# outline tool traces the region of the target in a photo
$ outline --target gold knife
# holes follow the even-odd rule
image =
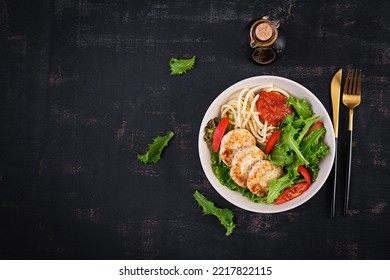
[[[339,69],[337,73],[333,76],[330,88],[331,92],[331,96],[333,115],[333,124],[335,136],[335,146],[334,171],[334,182],[332,191],[331,212],[332,219],[335,215],[336,194],[337,184],[337,151],[338,141],[339,117],[340,95],[341,87],[342,73],[342,69]]]

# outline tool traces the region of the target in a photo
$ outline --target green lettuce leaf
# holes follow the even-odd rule
[[[311,107],[307,100],[303,98],[296,98],[290,95],[287,101],[287,106],[288,106],[292,105],[299,116],[303,118],[304,119],[311,117],[313,114],[312,108]]]
[[[305,138],[306,134],[310,128],[316,121],[320,119],[320,117],[318,116],[313,116],[303,120],[302,126],[300,128],[299,134],[297,138],[297,142],[299,143]],[[301,118],[300,120],[302,120]]]
[[[300,145],[300,149],[301,149],[303,155],[307,158],[311,165],[312,164],[319,164],[319,160],[321,159],[330,152],[328,145],[322,141],[321,140],[321,139],[326,132],[325,126],[321,126],[316,129],[309,134],[308,136],[303,139]]]
[[[195,63],[196,56],[191,57],[193,58],[187,59],[183,59],[171,58],[169,62],[170,67],[171,75],[180,75],[187,72],[187,71],[192,69]]]
[[[275,199],[279,196],[284,189],[293,185],[294,183],[294,178],[295,177],[288,173],[281,178],[271,181],[268,193],[266,202],[269,203],[273,203]]]
[[[289,164],[292,162],[293,158],[291,155],[290,148],[286,145],[282,143],[277,143],[274,147],[269,158],[271,162],[271,164],[278,166],[284,166]]]
[[[157,136],[157,137],[153,139],[153,143],[152,144],[148,144],[149,149],[148,150],[145,154],[138,154],[137,156],[138,160],[139,160],[145,164],[150,163],[156,163],[161,159],[161,155],[163,150],[168,144],[174,135],[174,132],[170,131],[168,131],[168,133],[164,136]]]
[[[291,123],[286,123],[285,127],[283,127],[280,145],[286,147],[283,147],[284,150],[294,152],[295,154],[298,158],[304,165],[309,164],[309,163],[306,159],[301,152],[299,146],[299,142],[295,139],[299,139],[299,134],[300,134],[298,129],[294,128],[293,123],[294,122],[289,122]],[[290,152],[290,156],[292,156],[291,154]]]
[[[226,208],[222,209],[215,206],[213,202],[210,201],[203,195],[198,191],[197,190],[194,194],[195,199],[202,208],[203,210],[203,215],[208,215],[210,214],[216,216],[219,220],[222,225],[226,228],[226,236],[229,236],[233,231],[236,225],[233,221],[233,219],[234,215],[232,211]]]

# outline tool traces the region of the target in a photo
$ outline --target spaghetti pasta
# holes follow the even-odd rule
[[[279,92],[289,98],[289,93],[280,88],[276,87],[272,84],[262,85],[251,88],[245,88],[240,91],[237,96],[230,100],[225,104],[221,106],[221,119],[227,116],[231,119],[230,123],[233,124],[235,129],[240,128],[244,128],[250,131],[255,137],[258,144],[265,145],[269,138],[276,129],[277,128],[266,122],[262,123],[259,117],[259,113],[256,107],[256,103],[259,97],[259,92],[266,91],[268,92],[273,91]]]

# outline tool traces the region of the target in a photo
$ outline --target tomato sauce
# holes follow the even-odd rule
[[[286,115],[292,113],[292,107],[286,105],[287,97],[277,92],[269,92],[263,91],[259,93],[259,97],[256,103],[257,108],[259,115],[260,120],[264,123],[266,122],[276,127],[284,120]]]

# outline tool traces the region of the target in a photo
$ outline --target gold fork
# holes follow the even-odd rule
[[[361,102],[361,77],[362,75],[361,70],[350,70],[349,69],[344,87],[342,98],[342,101],[345,106],[349,108],[349,122],[348,127],[349,133],[348,148],[346,174],[347,172],[346,180],[344,202],[344,215],[345,217],[348,213],[349,198],[350,186],[351,168],[352,150],[352,142],[353,118],[354,108],[358,106]]]

